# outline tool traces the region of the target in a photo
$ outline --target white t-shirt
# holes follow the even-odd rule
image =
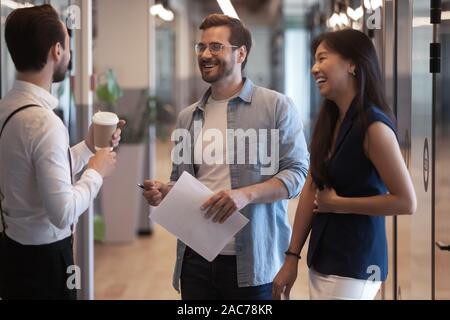
[[[194,149],[194,160],[196,164],[200,163],[197,172],[197,179],[204,184],[214,192],[231,189],[231,180],[229,167],[226,163],[226,147],[227,113],[228,103],[233,97],[218,101],[210,97],[205,107],[205,116],[202,130],[196,142]],[[227,244],[220,254],[225,255],[236,255],[235,242],[234,236],[231,241]],[[220,133],[222,138],[215,141],[214,137]]]

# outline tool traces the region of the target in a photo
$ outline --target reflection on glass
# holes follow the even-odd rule
[[[448,167],[448,159],[450,159],[450,94],[448,90],[450,87],[450,0],[447,0],[442,3],[443,7],[442,22],[439,28],[439,41],[441,44],[441,73],[437,75],[436,120],[436,179],[435,234],[435,240],[443,242],[446,246],[450,244],[450,202],[447,197],[450,193],[450,171]],[[435,246],[435,299],[450,299],[450,251],[441,250]]]

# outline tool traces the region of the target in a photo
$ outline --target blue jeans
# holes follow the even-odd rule
[[[188,247],[186,247],[182,268],[181,277],[181,295],[183,300],[272,300],[272,283],[250,287],[238,287],[237,282],[237,273],[236,256],[232,256],[220,255],[210,263],[194,251]]]

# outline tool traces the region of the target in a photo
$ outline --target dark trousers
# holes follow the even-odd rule
[[[0,298],[7,300],[76,300],[76,289],[70,290],[67,285],[67,278],[72,275],[67,273],[67,268],[74,264],[72,248],[72,236],[54,243],[45,245],[23,245],[18,243],[4,235],[0,234]]]
[[[183,261],[181,277],[181,295],[183,300],[268,300],[272,299],[272,283],[250,287],[238,287],[237,274],[236,256],[219,255],[215,260],[209,262],[187,246]]]

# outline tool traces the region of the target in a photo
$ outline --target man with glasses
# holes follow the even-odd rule
[[[145,196],[150,205],[158,206],[184,171],[188,172],[216,193],[201,206],[205,217],[221,224],[238,210],[249,219],[249,223],[226,245],[216,259],[209,262],[178,240],[177,259],[173,285],[178,291],[181,283],[181,299],[271,299],[273,278],[281,266],[289,241],[291,230],[287,214],[287,199],[297,196],[304,182],[308,170],[309,156],[298,111],[290,99],[277,92],[256,86],[249,79],[242,76],[252,44],[251,34],[239,20],[215,13],[205,18],[200,27],[202,31],[201,40],[195,47],[202,79],[211,85],[200,101],[182,111],[177,119],[177,128],[191,132],[194,142],[191,147],[192,160],[181,164],[173,159],[173,170],[168,184],[157,181],[145,181]],[[266,140],[252,141],[251,137],[237,134],[230,139],[230,130],[245,132],[257,132],[259,137],[272,138],[270,153],[277,155],[275,170],[269,174],[260,158],[261,150],[255,150],[259,161],[251,161],[252,148],[261,148]],[[219,133],[227,143],[211,142],[210,132]],[[246,153],[244,163],[235,160]],[[206,161],[205,155],[211,155],[216,161]],[[195,136],[195,127],[199,125],[201,132]],[[266,137],[269,131],[277,134]]]

